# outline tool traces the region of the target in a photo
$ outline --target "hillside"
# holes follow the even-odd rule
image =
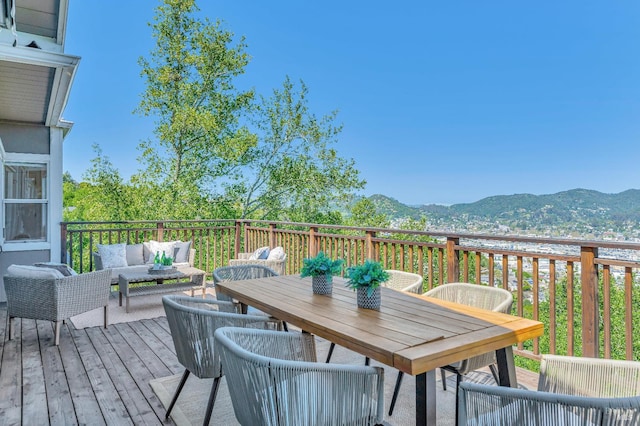
[[[617,236],[634,237],[640,235],[640,190],[632,189],[616,194],[607,194],[596,191],[583,189],[574,189],[567,191],[545,195],[521,194],[488,197],[473,203],[456,204],[449,206],[436,205],[408,206],[392,198],[377,194],[369,197],[379,211],[394,220],[425,217],[430,227],[437,229],[474,232],[497,231],[504,233],[573,236],[584,238]]]

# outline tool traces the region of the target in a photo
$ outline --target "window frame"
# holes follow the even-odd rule
[[[51,160],[49,155],[39,154],[29,154],[7,153],[5,151],[2,161],[2,173],[0,173],[0,184],[2,188],[2,210],[0,211],[1,231],[2,251],[46,250],[51,248],[51,235],[52,230],[51,217]],[[45,240],[20,240],[6,241],[6,213],[8,204],[26,204],[24,203],[37,204],[41,204],[46,206],[46,214],[44,218],[46,221]],[[22,198],[14,199],[15,198],[7,199],[5,192],[5,180],[6,166],[10,165],[43,165],[46,171],[45,190],[43,198],[29,199]]]

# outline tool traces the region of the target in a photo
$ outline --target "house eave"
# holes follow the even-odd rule
[[[0,63],[11,63],[15,66],[26,65],[47,69],[53,71],[52,81],[47,81],[49,95],[45,100],[47,105],[43,104],[44,117],[27,116],[6,118],[0,110],[0,119],[8,119],[36,123],[41,123],[47,126],[58,126],[61,121],[63,112],[67,102],[73,80],[81,57],[66,54],[19,46],[0,45]],[[0,86],[0,98],[5,94]],[[14,83],[18,84],[21,77],[17,77]],[[8,87],[4,90],[8,91],[12,88]]]

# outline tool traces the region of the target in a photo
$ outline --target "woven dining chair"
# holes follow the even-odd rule
[[[306,333],[254,330],[224,327],[215,332],[216,348],[227,380],[236,418],[241,425],[334,425],[368,425],[381,424],[383,420],[384,369],[376,367],[316,363],[315,343],[312,335]]]
[[[507,425],[581,425],[592,424],[596,425],[625,426],[640,424],[640,362],[552,355],[542,355],[537,391],[461,382],[459,394],[459,425],[487,426],[496,424]]]
[[[165,419],[168,419],[189,375],[192,374],[199,378],[214,378],[205,415],[204,425],[208,426],[222,374],[219,364],[214,361],[214,332],[220,327],[228,326],[270,328],[276,328],[275,324],[268,317],[239,314],[236,305],[230,302],[216,301],[209,299],[198,299],[185,296],[165,295],[162,300],[178,360],[185,370],[174,395],[166,412]]]
[[[385,270],[389,275],[389,280],[381,285],[395,290],[419,294],[423,294],[423,278],[421,275],[404,271],[396,270]]]
[[[241,264],[243,265],[225,266],[219,267],[214,270],[212,274],[213,278],[214,286],[218,283],[222,282],[255,279],[271,277],[280,275],[275,271],[267,266],[252,264]],[[234,302],[232,298],[221,292],[216,292],[216,299],[230,302]],[[249,305],[247,312],[248,314],[255,315],[268,315],[263,312],[250,306]],[[287,330],[287,326],[285,322],[281,322],[281,325],[284,330]],[[274,316],[269,318],[275,320]]]
[[[436,287],[424,293],[425,296],[498,312],[510,313],[513,301],[513,295],[508,291],[501,288],[469,283],[448,283]],[[489,366],[494,377],[498,381],[497,371],[495,367],[496,361],[495,351],[475,356],[453,364],[440,367],[443,387],[446,391],[446,383],[445,370],[456,374],[456,393],[463,376],[482,367]],[[399,371],[388,415],[392,415],[402,379],[403,373]]]

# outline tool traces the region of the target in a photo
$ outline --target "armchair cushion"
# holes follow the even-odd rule
[[[117,244],[113,244],[107,245],[97,244],[97,251],[101,257],[103,268],[105,269],[128,266],[127,265],[126,243],[119,243]]]
[[[49,279],[64,278],[64,276],[61,272],[56,269],[48,268],[44,268],[36,266],[24,265],[14,265],[9,266],[7,270],[7,274],[11,276],[19,277],[24,278],[45,279]]]
[[[283,247],[279,246],[278,246],[269,251],[269,253],[267,257],[267,260],[284,260],[286,256]]]

